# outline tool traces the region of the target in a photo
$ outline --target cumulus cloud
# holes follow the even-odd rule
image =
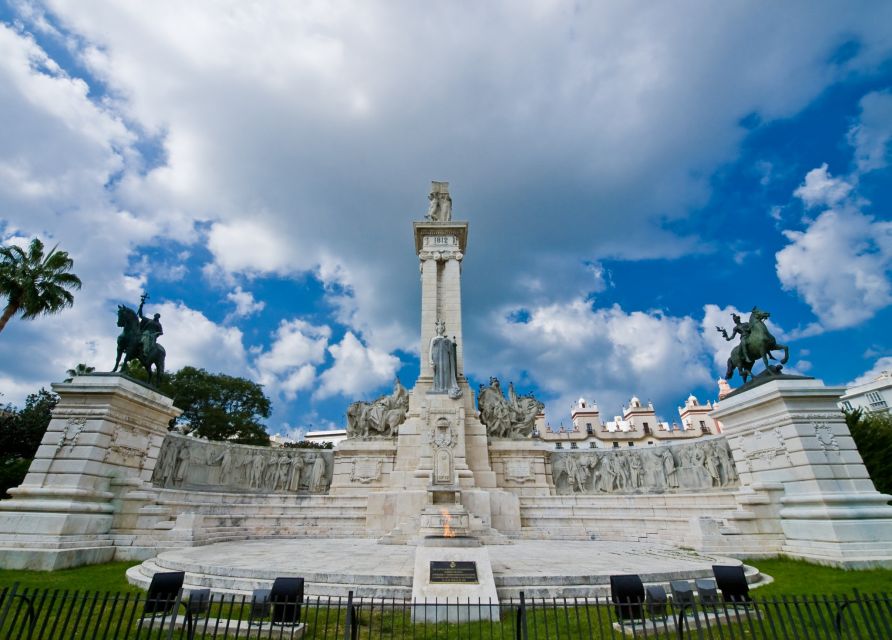
[[[483,381],[496,374],[505,381],[514,381],[521,392],[525,383],[534,382],[545,392],[550,420],[554,421],[565,416],[572,401],[581,396],[596,400],[608,416],[633,394],[650,399],[666,412],[681,395],[712,380],[706,345],[700,333],[699,324],[691,317],[670,317],[658,311],[643,312],[639,311],[627,312],[617,305],[605,308],[594,308],[590,302],[577,298],[564,302],[526,309],[519,319],[515,309],[504,309],[490,318],[493,335],[503,336],[507,346],[497,351],[475,356],[468,354],[470,374]],[[522,368],[510,363],[526,363]]]
[[[872,367],[868,370],[848,383],[846,386],[850,387],[867,383],[872,381],[882,374],[892,372],[892,356],[884,356],[877,359]]]
[[[892,267],[892,223],[877,220],[856,210],[844,209],[824,211],[805,231],[784,231],[790,243],[776,254],[776,272],[784,288],[796,291],[812,309],[826,328],[837,329],[856,325],[870,318],[880,309],[892,303],[892,284],[888,278]]]
[[[247,371],[247,355],[243,342],[243,334],[238,328],[221,326],[208,319],[204,314],[179,302],[167,302],[151,306],[152,313],[160,313],[165,334],[158,340],[167,350],[166,370],[175,370],[187,365],[205,368],[213,372],[224,372],[230,375],[244,375]]]
[[[394,378],[400,366],[400,362],[398,358],[385,352],[366,346],[352,332],[347,332],[340,343],[331,345],[328,349],[334,360],[333,365],[320,375],[320,385],[315,394],[320,399],[340,394],[349,398],[361,396],[377,388]]]
[[[245,318],[260,312],[265,308],[266,302],[256,300],[250,291],[245,291],[239,286],[233,291],[227,294],[226,298],[235,305],[235,309],[227,318]]]
[[[804,183],[794,191],[794,196],[800,198],[807,207],[833,207],[839,204],[849,196],[855,186],[845,179],[832,177],[828,171],[828,166],[825,162],[819,167],[808,172],[805,177]]]
[[[328,3],[250,7],[239,1],[118,3],[101,0],[54,0],[46,10],[30,3],[17,4],[22,27],[0,26],[0,121],[17,123],[0,137],[0,207],[3,234],[50,236],[71,252],[85,285],[74,309],[63,317],[8,329],[18,345],[35,350],[34,363],[22,364],[14,348],[0,344],[1,373],[25,380],[49,380],[78,361],[108,360],[115,333],[106,319],[118,300],[133,300],[159,277],[141,265],[145,249],[176,242],[210,259],[204,270],[221,304],[250,309],[227,297],[245,277],[319,277],[335,315],[350,331],[336,346],[314,329],[290,327],[255,359],[244,354],[244,337],[174,305],[163,312],[210,334],[210,362],[251,371],[290,397],[319,384],[319,398],[385,383],[396,366],[393,349],[415,349],[419,286],[408,221],[424,216],[428,180],[441,177],[452,180],[456,217],[470,219],[473,231],[464,269],[467,353],[500,350],[510,368],[523,361],[511,341],[486,329],[493,311],[530,303],[533,314],[608,286],[604,275],[580,265],[609,257],[628,259],[676,256],[699,249],[695,238],[680,238],[663,226],[709,198],[709,175],[734,156],[746,132],[739,122],[750,113],[765,121],[794,115],[835,80],[876,64],[890,53],[892,5],[861,12],[840,6],[816,11],[808,4],[782,4],[754,11],[744,5],[716,4],[698,13],[698,21],[668,5],[602,4],[578,8],[554,2],[519,8],[513,3]],[[295,332],[322,346],[336,373],[318,374],[326,363],[306,354],[288,364],[282,354]],[[824,62],[843,36],[859,39],[858,54],[841,64]],[[659,335],[681,331],[686,319],[623,313],[635,324],[658,318]],[[865,101],[859,138],[876,140],[880,112]],[[609,347],[635,371],[641,358],[662,357],[657,344],[654,353]],[[370,383],[351,380],[350,357],[366,364]],[[67,51],[57,62],[38,44],[38,33]],[[170,268],[166,277],[187,279],[181,268]],[[614,326],[616,345],[631,339]],[[767,22],[796,28],[763,28]]]
[[[293,400],[299,392],[309,388],[316,382],[316,366],[324,361],[331,330],[328,326],[317,326],[300,319],[282,320],[274,334],[272,343],[269,349],[258,354],[254,359],[253,368],[255,377],[273,393],[282,393],[286,400]]]
[[[849,142],[854,147],[857,169],[860,173],[864,173],[882,168],[887,166],[892,138],[892,94],[888,91],[869,93],[860,100],[861,114],[858,122],[849,132]]]

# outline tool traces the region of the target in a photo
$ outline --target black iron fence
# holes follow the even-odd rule
[[[250,638],[357,640],[448,640],[518,640],[651,638],[658,639],[811,639],[844,640],[892,639],[892,599],[886,593],[757,598],[738,603],[694,601],[677,605],[670,599],[665,602],[613,602],[605,598],[523,598],[498,603],[441,601],[417,603],[401,600],[303,596],[299,602],[258,600],[255,596],[223,594],[194,598],[180,591],[171,599],[149,598],[144,594],[21,588],[15,585],[0,590],[0,639],[161,639],[186,638],[199,639]]]

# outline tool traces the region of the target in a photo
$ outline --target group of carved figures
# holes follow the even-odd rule
[[[490,437],[518,439],[529,437],[534,429],[536,417],[544,408],[544,404],[531,395],[517,396],[513,384],[509,382],[508,397],[503,394],[498,378],[491,377],[489,386],[480,385],[477,401],[481,421],[487,428],[487,433]]]
[[[294,450],[285,451],[227,444],[212,444],[201,441],[170,435],[164,441],[153,474],[153,483],[164,488],[191,486],[214,486],[258,491],[285,492],[308,491],[312,493],[326,492],[330,483],[329,465],[325,453]]]
[[[703,442],[673,446],[662,446],[645,449],[577,453],[569,452],[552,455],[552,475],[558,493],[656,493],[681,490],[699,490],[734,485],[739,478],[726,441],[722,438]]]
[[[399,425],[405,421],[409,406],[409,397],[406,388],[396,378],[392,394],[384,395],[371,402],[356,401],[349,405],[347,412],[347,438],[363,438],[377,437],[392,438],[397,436]]]

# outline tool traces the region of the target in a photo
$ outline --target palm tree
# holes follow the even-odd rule
[[[66,251],[57,251],[55,246],[49,253],[44,254],[44,244],[36,237],[31,243],[27,251],[16,245],[0,247],[0,295],[5,296],[8,302],[0,317],[0,332],[4,328],[11,317],[20,312],[23,319],[32,319],[44,314],[53,314],[73,305],[74,297],[67,289],[80,289],[82,282],[75,274],[69,272],[74,263]]]
[[[74,377],[82,375],[87,375],[95,371],[95,367],[89,366],[83,363],[79,363],[73,368],[66,371],[68,377],[63,382],[71,382]]]

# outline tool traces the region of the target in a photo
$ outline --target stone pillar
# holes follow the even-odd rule
[[[463,378],[464,374],[463,359],[463,348],[461,302],[461,260],[463,255],[459,252],[455,252],[444,262],[441,288],[442,294],[442,316],[446,323],[448,336],[455,338],[457,344],[456,353],[456,372],[459,379]]]
[[[50,424],[22,485],[9,491],[13,499],[0,502],[0,568],[50,570],[109,561],[115,556],[115,548],[110,535],[115,508],[110,483],[127,479],[148,486],[169,421],[181,413],[168,398],[137,381],[115,374],[94,374],[74,378],[72,382],[53,384],[53,389],[60,397]]]
[[[420,255],[421,285],[421,310],[420,379],[431,380],[433,376],[433,371],[429,362],[428,351],[431,338],[435,335],[435,325],[437,318],[438,307],[437,302],[438,295],[437,286],[438,265],[434,258]]]
[[[461,314],[461,286],[460,265],[466,246],[468,230],[468,222],[455,222],[417,221],[413,223],[416,252],[420,260],[421,274],[421,330],[420,349],[421,365],[418,386],[426,389],[433,376],[428,357],[431,340],[436,332],[436,320],[443,320],[446,325],[446,335],[451,338],[455,337],[457,344],[457,369],[459,380],[463,379],[463,344]]]
[[[790,556],[841,567],[892,566],[892,507],[888,506],[890,496],[878,493],[871,481],[836,403],[844,389],[825,386],[820,380],[777,378],[722,400],[710,415],[721,422],[733,454],[743,490],[782,485],[780,516],[784,539],[782,551]]]

